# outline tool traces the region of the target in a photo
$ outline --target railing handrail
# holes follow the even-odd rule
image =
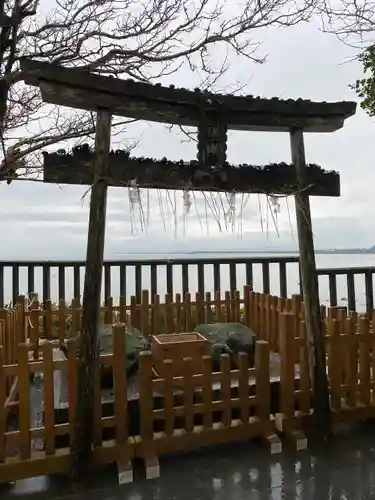
[[[132,292],[140,300],[143,287],[149,288],[152,295],[158,294],[158,283],[163,280],[167,294],[174,294],[174,276],[178,276],[178,288],[182,288],[182,294],[190,291],[191,278],[197,268],[197,274],[193,281],[197,280],[197,289],[200,294],[207,292],[206,276],[210,275],[209,281],[213,280],[213,291],[222,291],[222,266],[229,266],[229,276],[225,270],[226,279],[230,281],[227,289],[236,290],[238,283],[237,271],[240,266],[244,266],[240,279],[246,284],[254,286],[255,272],[257,265],[261,267],[262,291],[270,294],[272,266],[278,266],[279,284],[278,296],[287,297],[289,286],[288,269],[299,264],[298,255],[263,254],[245,253],[223,257],[206,255],[202,257],[195,254],[181,257],[163,258],[130,258],[104,260],[103,281],[104,299],[112,296],[112,275],[115,270],[119,284],[120,295],[126,297],[130,288],[134,288]],[[0,260],[0,308],[5,305],[5,289],[4,284],[10,271],[13,302],[20,293],[20,278],[26,268],[27,272],[27,293],[38,291],[35,286],[35,276],[41,274],[42,284],[41,289],[44,301],[51,299],[51,276],[55,278],[54,270],[58,270],[58,298],[65,300],[66,294],[66,283],[70,275],[73,298],[80,298],[82,294],[82,273],[85,268],[85,260]],[[356,286],[357,276],[364,276],[366,308],[367,312],[372,312],[374,308],[374,284],[375,266],[363,267],[317,268],[317,276],[328,278],[329,302],[331,306],[335,306],[340,302],[337,277],[345,277],[347,291],[345,296],[350,310],[356,310]],[[301,280],[299,276],[298,290],[302,295]],[[130,286],[128,280],[134,271],[135,275]],[[146,274],[149,284],[145,285],[143,279]],[[7,301],[11,300],[7,291],[8,296]],[[208,269],[212,265],[212,271]]]
[[[275,257],[249,257],[245,256],[237,257],[229,257],[223,258],[219,257],[195,258],[194,257],[184,258],[146,259],[148,258],[136,259],[105,260],[104,265],[116,266],[123,265],[137,265],[141,264],[146,265],[164,265],[171,264],[178,265],[200,263],[208,264],[213,263],[227,264],[234,263],[245,263],[250,261],[255,264],[268,263],[277,263],[281,262],[290,263],[300,262],[297,256],[280,257],[276,255]],[[65,266],[72,266],[76,265],[83,266],[86,264],[85,260],[1,260],[0,266],[14,266],[19,265],[20,267],[31,266],[48,266],[52,267]]]

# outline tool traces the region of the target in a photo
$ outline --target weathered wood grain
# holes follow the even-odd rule
[[[40,86],[44,101],[54,104],[94,111],[103,107],[111,109],[112,114],[159,122],[191,126],[197,126],[200,122],[200,116],[203,106],[208,117],[217,115],[219,107],[222,113],[225,109],[225,120],[229,128],[240,130],[288,131],[295,126],[311,132],[331,132],[342,127],[345,119],[353,115],[356,110],[356,102],[318,103],[300,99],[296,100],[266,99],[258,97],[214,94],[203,91],[193,91],[183,88],[168,87],[101,76],[76,68],[65,68],[58,65],[23,59],[21,65],[25,82],[31,85]]]
[[[300,265],[305,312],[306,330],[309,346],[311,377],[313,381],[314,407],[314,414],[322,434],[328,437],[330,430],[330,407],[325,355],[324,336],[320,309],[318,276],[316,268],[312,224],[309,197],[306,192],[300,191],[295,197],[298,236],[300,259]],[[298,185],[303,186],[306,182],[307,172],[305,156],[303,132],[300,128],[290,133],[292,160],[296,168]]]

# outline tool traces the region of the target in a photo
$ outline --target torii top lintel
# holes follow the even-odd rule
[[[224,95],[201,91],[193,91],[182,88],[168,87],[97,75],[81,69],[64,67],[54,64],[40,62],[24,58],[20,61],[24,80],[27,84],[39,86],[44,100],[49,103],[93,111],[103,108],[108,109],[115,115],[151,121],[190,126],[198,126],[202,117],[202,109],[208,121],[214,121],[218,119],[227,123],[228,129],[256,131],[289,131],[295,128],[302,129],[306,132],[332,132],[342,127],[345,119],[355,114],[356,102],[319,103],[301,99],[294,100],[266,99],[260,97]]]

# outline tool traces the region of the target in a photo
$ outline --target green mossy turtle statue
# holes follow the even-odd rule
[[[150,349],[150,344],[139,329],[126,325],[125,328],[126,339],[125,343],[126,361],[126,368],[128,375],[137,370],[139,357],[139,353],[144,350]],[[112,354],[113,350],[113,342],[112,325],[101,325],[99,336],[99,348],[100,354]]]
[[[213,367],[214,371],[220,371],[220,354],[227,353],[231,356],[232,366],[234,363],[233,355],[243,352],[249,355],[249,365],[253,367],[254,361],[256,336],[255,332],[242,323],[214,323],[210,324],[202,324],[197,326],[193,331],[199,333],[212,343],[212,353]]]

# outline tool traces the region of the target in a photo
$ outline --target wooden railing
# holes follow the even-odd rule
[[[297,257],[275,257],[270,258],[250,258],[227,259],[218,258],[196,259],[164,259],[143,261],[139,260],[106,261],[104,266],[103,281],[104,298],[122,296],[126,298],[135,295],[140,302],[143,289],[148,289],[151,295],[180,293],[199,292],[202,296],[206,291],[215,292],[222,290],[236,290],[244,285],[253,283],[255,272],[261,275],[263,293],[269,293],[271,288],[270,265],[276,266],[278,274],[278,289],[274,291],[281,296],[287,296],[287,265],[299,263]],[[16,262],[0,261],[0,308],[6,303],[6,290],[11,290],[9,296],[15,298],[21,294],[36,292],[45,300],[51,299],[55,294],[52,288],[52,281],[56,281],[58,299],[77,298],[81,297],[85,265],[85,261],[20,261]],[[118,291],[113,291],[113,281],[118,279]],[[227,283],[224,284],[224,267],[227,268]],[[192,290],[192,281],[196,282],[196,290]],[[212,287],[207,286],[211,277]],[[242,266],[241,278],[239,275]]]
[[[103,277],[103,301],[110,297],[125,297],[127,304],[133,294],[141,301],[142,290],[149,289],[150,296],[179,293],[183,296],[189,292],[203,294],[210,292],[241,289],[245,285],[252,285],[254,290],[284,297],[301,292],[299,284],[298,256],[274,256],[274,257],[183,259],[135,260],[105,261]],[[37,292],[42,300],[64,300],[79,299],[82,293],[85,263],[81,261],[0,261],[0,308],[21,294]],[[375,272],[375,267],[318,269],[319,281],[321,287],[328,291],[326,305],[337,306],[344,296],[348,310],[357,311],[357,300],[362,293],[363,309],[370,313],[374,307],[374,290],[373,279]],[[338,280],[342,281],[344,277],[346,282],[342,289],[338,288]],[[363,281],[362,291],[358,290],[357,278]]]

